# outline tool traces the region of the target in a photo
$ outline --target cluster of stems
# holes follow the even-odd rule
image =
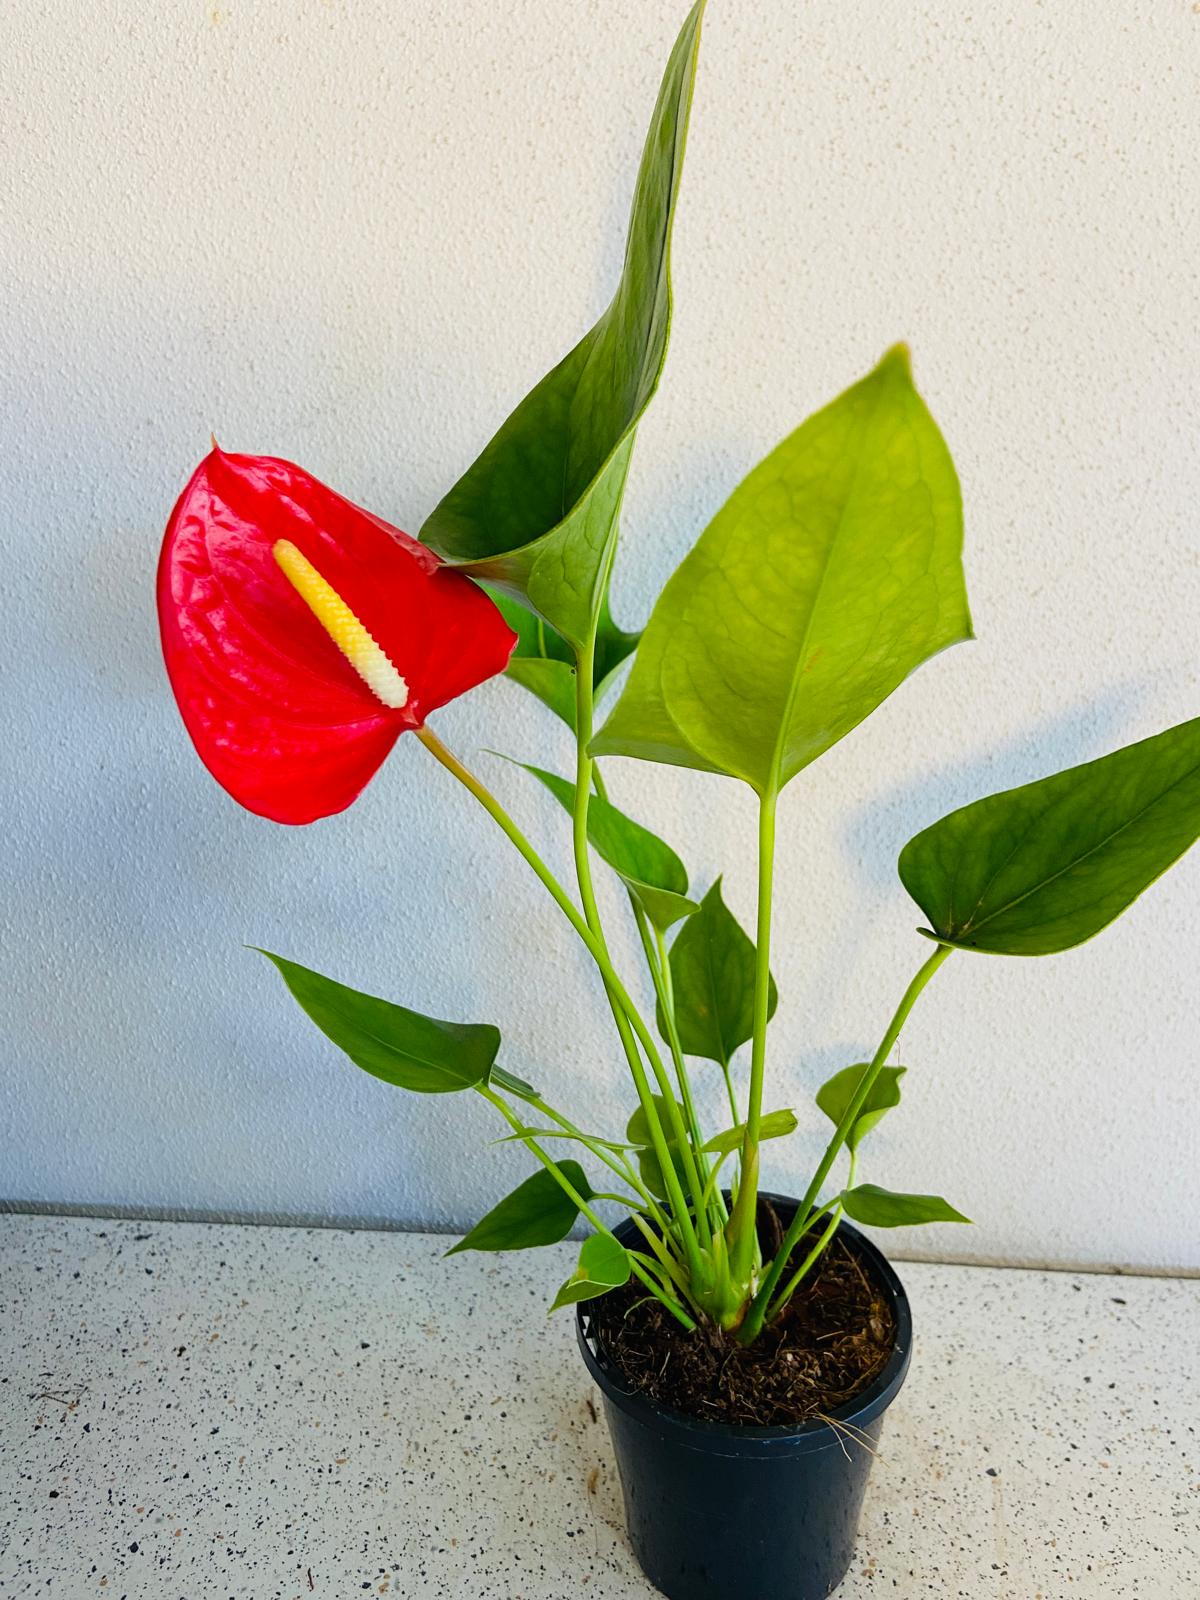
[[[589,798],[605,794],[601,772],[588,752],[593,727],[595,626],[576,656],[576,768],[572,827],[578,901],[566,890],[498,799],[427,727],[417,734],[428,749],[477,799],[528,863],[582,941],[599,971],[662,1179],[665,1198],[658,1197],[644,1181],[634,1146],[588,1134],[540,1096],[511,1103],[493,1084],[478,1089],[598,1232],[612,1233],[592,1202],[614,1200],[627,1210],[646,1248],[627,1248],[634,1276],[689,1332],[702,1322],[719,1326],[749,1344],[783,1309],[832,1241],[843,1212],[837,1197],[821,1204],[820,1195],[917,997],[951,950],[939,945],[912,978],[828,1145],[775,1256],[762,1260],[758,1230],[759,1144],[766,1062],[777,780],[760,794],[756,965],[748,1097],[743,1115],[729,1070],[725,1070],[732,1125],[745,1129],[734,1169],[723,1175],[727,1155],[707,1152],[675,1020],[670,968],[664,940],[631,895],[630,901],[663,1024],[671,1066],[612,963],[592,881],[588,834]],[[621,1187],[581,1196],[547,1147],[561,1139],[586,1148]],[[812,1245],[782,1282],[801,1241]],[[532,1128],[527,1121],[529,1108],[552,1126]],[[853,1183],[853,1152],[846,1188]]]

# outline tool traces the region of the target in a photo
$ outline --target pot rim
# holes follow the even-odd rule
[[[702,1419],[627,1388],[611,1363],[601,1354],[588,1325],[593,1315],[588,1301],[576,1306],[576,1335],[585,1364],[606,1398],[635,1420],[658,1431],[682,1431],[694,1434],[697,1447],[716,1451],[723,1442],[733,1447],[732,1453],[747,1453],[743,1447],[757,1445],[762,1453],[785,1444],[791,1450],[825,1449],[843,1441],[838,1422],[862,1429],[880,1415],[894,1399],[907,1374],[912,1351],[912,1323],[909,1299],[894,1268],[874,1242],[843,1219],[836,1233],[869,1261],[891,1304],[895,1321],[893,1351],[882,1369],[861,1392],[828,1413],[828,1418],[811,1418],[801,1423],[759,1426]],[[794,1211],[795,1198],[763,1191],[763,1198]]]

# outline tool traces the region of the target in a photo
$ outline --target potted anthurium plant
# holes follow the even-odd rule
[[[798,1124],[768,1093],[773,862],[783,790],[936,652],[972,636],[963,576],[960,490],[947,447],[915,388],[902,346],[790,435],[733,491],[664,588],[640,637],[612,621],[608,589],[637,424],[660,379],[671,315],[668,259],[704,4],[690,12],[668,61],[637,180],[623,273],[605,315],[525,398],[412,539],[284,460],[211,450],[169,518],[157,595],[166,663],[183,719],[204,763],[238,803],[278,823],[307,824],[347,808],[407,731],[476,799],[528,864],[594,962],[631,1083],[629,1120],[603,1133],[579,1127],[553,1089],[535,1088],[501,1064],[498,1029],[478,1020],[434,1018],[270,955],[300,1007],[360,1068],[410,1092],[479,1094],[535,1168],[454,1249],[514,1250],[563,1240],[582,1217],[590,1229],[553,1305],[575,1307],[582,1354],[607,1403],[634,1548],[651,1580],[679,1600],[744,1594],[798,1600],[829,1594],[846,1570],[874,1439],[907,1370],[911,1325],[903,1288],[875,1245],[854,1228],[967,1220],[939,1196],[889,1192],[859,1177],[865,1137],[901,1097],[893,1046],[916,999],[955,951],[1032,956],[1067,950],[1102,930],[1193,842],[1200,827],[1200,719],[1089,763],[971,803],[924,828],[899,854],[900,878],[924,915],[926,947],[869,1060],[849,1063],[815,1094],[832,1131],[802,1196],[764,1193],[761,1149]],[[484,782],[441,742],[428,720],[444,703],[503,671],[572,728],[577,758],[570,776],[526,765],[568,814],[577,882],[568,889]],[[599,758],[614,755],[693,768],[748,783],[758,800],[758,908],[752,939],[723,904],[719,881],[694,894],[679,855],[609,800]],[[623,880],[657,1004],[648,1016],[613,959],[592,883],[597,863]],[[716,1063],[726,1080],[727,1126],[704,1127],[691,1080],[696,1059]]]

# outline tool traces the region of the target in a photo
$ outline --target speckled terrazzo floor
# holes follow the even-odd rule
[[[0,1595],[86,1600],[346,1600],[355,1593],[464,1600],[622,1600],[653,1595],[627,1551],[607,1434],[594,1418],[568,1315],[548,1321],[544,1305],[574,1258],[571,1245],[506,1258],[441,1256],[447,1240],[427,1235],[0,1216]],[[868,1495],[857,1560],[838,1597],[967,1597],[971,1600],[1177,1600],[1200,1591],[1200,1282],[910,1265],[901,1269],[913,1302],[918,1341],[912,1375],[890,1415]]]

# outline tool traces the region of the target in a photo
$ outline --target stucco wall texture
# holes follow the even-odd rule
[[[506,1064],[542,1085],[585,1126],[617,1132],[632,1104],[594,977],[528,870],[415,741],[405,741],[360,803],[342,817],[293,832],[240,813],[202,771],[178,722],[158,656],[151,575],[167,510],[215,430],[227,448],[290,455],[355,499],[413,530],[510,408],[596,317],[614,285],[640,142],[684,0],[457,0],[121,5],[53,0],[0,21],[4,360],[2,364],[3,952],[0,1195],[13,1200],[465,1225],[529,1171],[481,1102],[407,1096],[361,1075],[309,1026],[250,942],[441,1016],[498,1023]],[[1200,9],[1182,0],[1012,0],[998,6],[841,0],[710,0],[675,247],[676,321],[664,385],[639,435],[615,587],[617,616],[633,625],[725,494],[770,446],[902,338],[957,460],[967,507],[969,580],[979,640],[936,659],[787,791],[782,813],[769,1104],[799,1108],[802,1134],[766,1150],[766,1181],[795,1189],[824,1142],[811,1094],[828,1073],[871,1049],[925,947],[894,868],[903,841],[950,806],[1108,750],[1197,713],[1200,467],[1197,437]],[[1043,962],[957,956],[903,1030],[906,1101],[870,1141],[865,1179],[944,1194],[977,1224],[891,1235],[894,1250],[950,1259],[1200,1268],[1200,1117],[1196,1099],[1200,859],[1189,859],[1092,945]],[[719,871],[743,921],[753,919],[753,797],[737,784],[665,768],[612,762],[613,797],[676,844],[701,888]],[[435,719],[567,874],[567,832],[553,802],[484,746],[566,770],[567,734],[516,687],[498,680]],[[618,893],[603,885],[619,963],[633,973],[636,953]],[[718,1073],[699,1065],[702,1103],[719,1116]]]

